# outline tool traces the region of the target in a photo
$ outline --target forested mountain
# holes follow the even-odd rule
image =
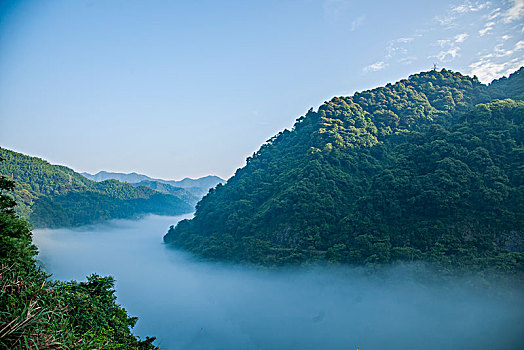
[[[207,194],[210,188],[214,188],[217,184],[226,182],[218,176],[210,175],[196,179],[185,178],[179,181],[171,180],[156,179],[145,175],[134,173],[125,174],[112,172],[101,171],[96,174],[92,175],[88,173],[80,173],[89,179],[96,181],[103,181],[113,179],[123,182],[134,184],[142,182],[145,185],[151,188],[157,187],[164,188],[159,184],[163,184],[171,186],[175,188],[180,188],[184,189],[199,199],[206,194]],[[168,191],[176,191],[172,189]]]
[[[264,264],[302,263],[316,260],[356,264],[368,264],[420,260],[467,269],[492,268],[511,271],[523,270],[524,230],[524,104],[521,100],[524,83],[522,69],[487,86],[473,78],[447,70],[422,72],[399,82],[346,97],[337,97],[297,119],[292,130],[285,130],[267,141],[225,185],[219,185],[199,202],[194,219],[182,221],[164,236],[165,241],[209,259]]]
[[[6,160],[0,163],[0,174],[15,180],[16,184],[14,192],[14,197],[19,204],[17,210],[32,223],[34,227],[49,227],[74,226],[94,223],[109,219],[120,218],[128,218],[147,213],[151,213],[163,215],[175,215],[193,211],[191,205],[172,195],[159,192],[144,186],[135,187],[130,184],[112,180],[98,182],[92,181],[64,166],[52,165],[42,159],[25,155],[2,148],[0,148],[0,156]]]
[[[35,258],[37,251],[32,241],[29,224],[15,213],[14,207],[16,203],[8,194],[14,187],[14,182],[0,175],[0,349],[124,349],[147,350],[159,349],[153,345],[154,338],[139,339],[131,333],[131,329],[137,322],[137,317],[130,317],[122,307],[116,303],[114,286],[115,280],[111,277],[104,277],[94,274],[88,277],[86,282],[69,281],[65,282],[52,280],[49,275],[40,269]]]
[[[121,182],[136,183],[143,181],[154,180],[146,175],[138,174],[134,172],[126,174],[122,173],[108,172],[104,171],[100,171],[95,174],[90,174],[85,172],[79,173],[88,179],[99,182],[112,179],[117,180]]]
[[[202,196],[197,196],[185,189],[180,187],[175,187],[168,184],[155,181],[150,181],[144,180],[146,181],[141,181],[137,183],[132,183],[133,186],[137,187],[141,186],[145,186],[162,193],[170,194],[180,199],[194,207],[199,200],[200,200]]]

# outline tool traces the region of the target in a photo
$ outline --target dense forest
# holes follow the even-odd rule
[[[186,189],[178,187],[173,186],[168,184],[156,181],[149,181],[145,180],[137,183],[132,183],[132,185],[136,187],[143,186],[147,187],[159,192],[163,193],[170,194],[180,199],[194,207],[199,200],[203,197],[196,194],[194,194]],[[209,188],[214,187],[213,185]]]
[[[0,174],[8,177],[15,181],[14,198],[19,204],[17,208],[18,213],[27,218],[34,227],[50,227],[75,226],[94,223],[115,218],[130,218],[149,213],[164,215],[175,215],[191,212],[194,205],[192,201],[186,202],[182,199],[169,193],[162,193],[145,186],[136,186],[114,180],[110,180],[99,182],[92,181],[64,166],[52,165],[42,159],[25,155],[2,148],[0,148],[0,156],[6,160],[0,163]]]
[[[116,301],[113,278],[93,274],[84,282],[69,281],[65,282],[54,280],[39,267],[35,258],[37,251],[32,241],[29,223],[17,215],[14,209],[16,203],[9,194],[15,187],[14,182],[4,176],[0,176],[0,348],[5,349],[133,349],[140,350],[159,349],[153,345],[154,338],[139,339],[130,332],[138,319],[129,315]]]
[[[270,265],[324,261],[335,263],[368,264],[423,260],[442,266],[468,270],[491,269],[516,273],[523,270],[524,232],[524,101],[524,68],[509,76],[486,85],[473,78],[446,69],[423,72],[393,84],[345,97],[337,97],[297,119],[292,129],[281,132],[267,141],[225,185],[219,185],[197,204],[195,217],[172,226],[164,238],[166,242],[195,253],[207,259]]]

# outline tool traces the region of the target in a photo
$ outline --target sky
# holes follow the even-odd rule
[[[524,0],[501,1],[417,0],[380,1],[332,0],[224,0],[220,1],[134,0],[30,0],[18,1],[0,0],[0,146],[70,167],[77,171],[95,173],[99,171],[136,172],[163,179],[194,178],[212,174],[228,179],[267,140],[283,129],[292,127],[296,119],[334,97],[382,86],[436,66],[476,76],[484,83],[511,73],[524,65]]]

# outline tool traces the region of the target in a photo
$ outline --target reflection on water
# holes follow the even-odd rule
[[[459,280],[437,285],[433,283],[418,283],[409,278],[410,267],[399,266],[378,277],[369,277],[364,271],[347,268],[327,268],[317,267],[271,271],[235,266],[197,262],[184,253],[170,249],[161,243],[167,228],[188,215],[176,217],[150,216],[138,221],[121,220],[77,229],[36,230],[33,237],[40,251],[39,258],[55,278],[84,280],[85,276],[94,273],[115,276],[118,300],[131,314],[140,318],[134,332],[140,336],[151,335],[158,337],[157,345],[164,349],[357,349],[446,349],[518,349],[524,342],[524,299],[521,291],[485,291],[469,287],[470,282]]]

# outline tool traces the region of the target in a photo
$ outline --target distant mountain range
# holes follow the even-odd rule
[[[177,215],[191,212],[199,197],[181,188],[176,188],[167,184],[149,183],[144,181],[134,184],[111,179],[99,182],[90,180],[69,168],[64,166],[50,164],[45,160],[0,148],[0,174],[14,180],[16,185],[13,194],[17,204],[16,210],[21,215],[28,219],[34,227],[46,227],[50,228],[91,224],[115,218],[132,218],[149,213],[161,215]]]
[[[226,182],[225,180],[217,176],[211,175],[196,179],[186,178],[178,181],[174,180],[168,180],[152,178],[146,175],[140,174],[133,172],[128,174],[115,172],[101,171],[93,175],[85,172],[81,173],[80,174],[89,179],[98,182],[112,179],[133,184],[143,185],[161,191],[159,192],[172,193],[174,191],[178,193],[184,193],[173,189],[173,188],[184,189],[194,197],[191,201],[200,199],[202,197],[208,192],[210,188],[214,188],[217,184]],[[167,185],[171,187],[161,186],[159,184]]]

